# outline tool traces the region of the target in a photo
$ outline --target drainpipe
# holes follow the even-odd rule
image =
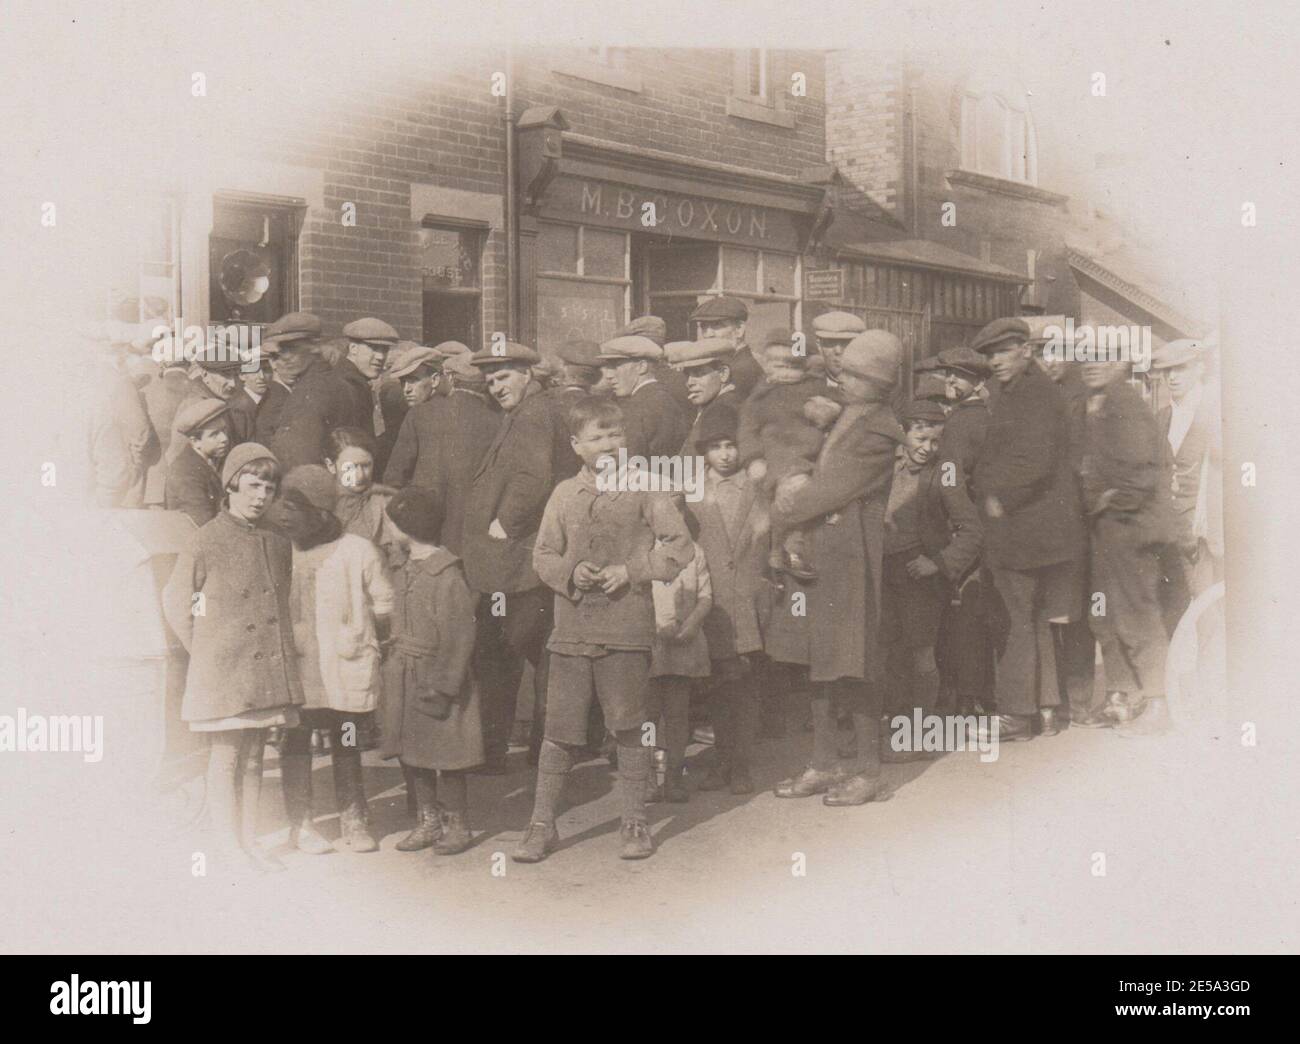
[[[908,96],[908,130],[909,166],[908,185],[911,234],[914,239],[919,237],[919,217],[917,140],[916,119],[916,87],[909,87]]]
[[[505,198],[504,218],[506,229],[506,261],[507,335],[512,339],[518,338],[519,308],[519,240],[516,186],[516,118],[513,105],[514,65],[512,50],[507,45],[506,56],[506,83],[503,101],[503,124],[505,136]]]

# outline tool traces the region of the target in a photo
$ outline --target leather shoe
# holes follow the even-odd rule
[[[838,767],[828,771],[818,770],[810,766],[802,771],[800,775],[779,782],[774,789],[774,795],[779,798],[802,798],[825,792],[845,778],[845,773]]]
[[[823,804],[832,807],[861,805],[871,802],[884,794],[886,786],[882,777],[857,774],[846,779],[831,788],[823,798]]]
[[[998,726],[997,742],[1014,742],[1027,741],[1034,738],[1033,717],[1018,715],[1001,714],[994,716]],[[980,723],[978,735],[981,743],[989,743],[993,741],[993,731],[988,727],[989,721],[985,720]]]
[[[1058,735],[1062,729],[1062,724],[1054,708],[1047,707],[1039,709],[1040,727],[1039,735],[1043,737],[1050,737]]]

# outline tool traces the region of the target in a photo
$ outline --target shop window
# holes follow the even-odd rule
[[[1031,117],[1025,104],[1013,104],[1000,95],[991,93],[979,94],[968,92],[963,96],[961,114],[961,147],[963,168],[988,175],[1035,185],[1037,177],[1036,137]]]
[[[724,292],[745,298],[750,312],[746,328],[746,338],[749,344],[758,345],[768,330],[777,327],[795,328],[799,303],[798,259],[791,255],[723,245],[720,252],[720,284]]]
[[[170,322],[179,312],[179,232],[177,208],[170,199],[140,200],[131,210],[131,220],[122,222],[118,229],[113,253],[115,268],[110,277],[109,305],[112,318],[129,323]]]
[[[486,225],[472,222],[430,222],[420,229],[418,235],[423,294],[423,340],[430,345],[449,340],[456,340],[476,350],[482,343],[481,314],[481,264]]]
[[[209,321],[214,324],[266,325],[298,307],[297,243],[303,212],[302,206],[250,198],[218,196],[214,201],[213,226],[209,241]]]
[[[630,237],[628,233],[580,226],[542,223],[538,234],[539,275],[538,282],[537,347],[539,351],[553,351],[566,340],[581,339],[600,341],[609,339],[627,322],[630,303]]]

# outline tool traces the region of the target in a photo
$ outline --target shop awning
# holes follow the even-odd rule
[[[945,272],[1022,285],[1030,281],[1028,277],[928,240],[916,239],[905,239],[880,242],[837,243],[833,248],[838,255],[845,259],[871,261]]]

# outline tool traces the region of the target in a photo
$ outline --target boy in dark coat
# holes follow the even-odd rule
[[[555,593],[555,624],[548,646],[551,655],[545,736],[540,751],[535,804],[531,823],[512,858],[523,863],[543,860],[558,840],[554,820],[565,779],[573,761],[573,751],[587,741],[588,715],[593,698],[601,703],[607,727],[618,741],[619,790],[622,807],[621,858],[641,859],[654,852],[643,806],[651,764],[651,750],[641,743],[655,623],[650,581],[671,581],[695,556],[686,526],[667,493],[627,491],[626,472],[617,468],[618,451],[624,447],[621,409],[607,400],[592,397],[569,411],[573,447],[583,461],[583,470],[557,486],[546,507],[533,555],[536,572]]]
[[[900,415],[906,438],[899,452],[885,516],[881,619],[881,644],[885,655],[892,697],[886,713],[910,716],[915,707],[928,715],[936,710],[940,680],[935,654],[940,624],[953,590],[977,564],[982,538],[982,526],[967,489],[941,470],[938,450],[946,417],[940,405],[913,399]]]
[[[175,432],[189,443],[177,453],[168,466],[165,483],[165,509],[183,511],[200,527],[218,515],[223,497],[223,488],[218,469],[229,448],[228,412],[226,404],[214,399],[192,399],[178,409],[175,420]]]

